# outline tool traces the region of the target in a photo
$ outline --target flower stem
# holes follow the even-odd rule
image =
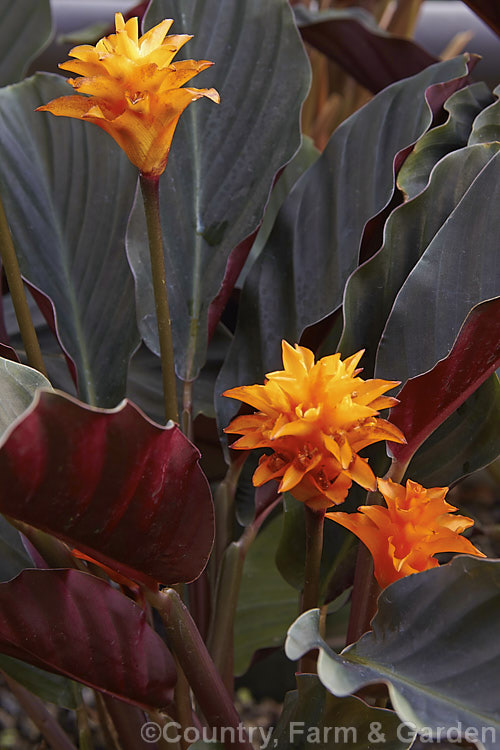
[[[198,630],[188,611],[176,591],[170,588],[159,592],[147,591],[146,595],[151,604],[157,609],[165,625],[167,643],[179,661],[196,698],[210,728],[214,730],[225,728],[224,736],[226,747],[241,750],[252,750],[252,746],[242,728],[241,722],[232,700],[219,675]]]
[[[359,545],[355,571],[350,615],[347,634],[346,645],[352,644],[370,629],[370,624],[377,610],[377,601],[381,590],[374,577],[374,568],[372,556],[368,549],[360,541]],[[394,460],[385,478],[399,483],[404,476],[408,463],[401,464]],[[368,492],[366,504],[371,505],[380,504],[380,495],[379,491]]]
[[[238,541],[232,542],[226,548],[220,563],[216,584],[214,604],[207,642],[209,651],[216,667],[221,675],[228,690],[233,690],[233,659],[234,623],[245,560],[249,550],[261,526],[265,520],[280,501],[279,496],[263,510],[245,530]]]
[[[185,738],[184,732],[188,727],[192,726],[193,721],[190,692],[189,684],[183,671],[178,659],[175,658],[177,673],[177,680],[174,691],[174,697],[177,716],[177,720],[181,727],[180,734],[181,734],[180,745],[181,750],[186,750],[189,746]]]
[[[184,734],[185,730],[193,724],[193,716],[192,711],[190,687],[178,658],[174,653],[177,675],[177,681],[174,690],[174,700],[177,718],[181,728],[180,731],[181,736],[180,743],[180,750],[186,750],[190,746],[186,741]],[[179,584],[174,587],[181,601],[183,601],[185,588],[184,584]]]
[[[44,375],[47,376],[38,340],[31,316],[16,254],[2,201],[0,200],[0,253],[20,332],[29,365]]]
[[[378,595],[380,594],[380,589],[374,577],[374,569],[372,556],[368,549],[360,541],[357,555],[350,615],[347,633],[346,646],[356,641],[366,632],[370,629],[370,623],[376,611]],[[375,504],[368,497],[367,504]],[[367,493],[371,495],[377,493]]]
[[[193,433],[194,429],[193,420],[193,400],[192,402],[193,395],[192,393],[193,385],[192,381],[185,381],[183,389],[183,397],[182,420],[182,429],[186,437],[191,441],[193,441]]]
[[[158,750],[159,743],[157,741],[151,742],[141,736],[141,730],[147,719],[145,714],[141,709],[137,708],[109,695],[104,695],[103,698],[104,703],[117,733],[120,747],[124,750],[146,750],[151,747],[154,750]]]
[[[323,542],[323,533],[325,510],[317,511],[310,508],[306,505],[305,510],[306,548],[304,588],[302,600],[302,613],[318,607],[319,597],[319,584],[320,570]],[[300,663],[300,671],[304,673],[316,673],[316,666],[317,658],[313,651],[303,657]]]
[[[233,678],[232,669],[228,669],[232,662],[233,638],[234,622],[247,547],[255,535],[251,533],[246,539],[231,543],[227,548],[221,563],[220,572],[218,580],[213,611],[214,612],[208,636],[208,647],[215,665],[229,692],[233,689]]]
[[[159,205],[159,179],[149,177],[141,173],[140,180],[147,225],[151,264],[152,277],[155,301],[161,361],[165,415],[166,419],[178,422],[177,392],[170,316],[166,283],[166,279]]]

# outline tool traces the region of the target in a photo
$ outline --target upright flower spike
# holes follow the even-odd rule
[[[363,352],[359,352],[343,361],[338,353],[321,359],[315,363],[313,354],[309,349],[282,341],[284,370],[267,374],[265,384],[239,387],[226,391],[223,395],[245,402],[259,410],[255,414],[237,417],[224,431],[243,435],[231,447],[238,449],[268,448],[274,452],[262,457],[253,477],[254,486],[259,486],[272,479],[280,479],[279,492],[288,491],[314,510],[323,510],[344,500],[353,480],[370,491],[376,488],[376,479],[367,461],[357,453],[363,448],[381,440],[406,442],[400,430],[386,420],[378,418],[379,410],[395,405],[396,399],[382,395],[399,383],[379,379],[363,380],[356,369]]]
[[[219,95],[215,89],[199,89],[183,87],[185,83],[213,64],[208,61],[186,60],[173,64],[172,60],[182,46],[192,37],[188,35],[166,35],[173,21],[166,19],[139,38],[137,17],[125,22],[121,13],[115,13],[116,33],[102,39],[95,46],[83,45],[73,48],[68,55],[74,58],[58,66],[81,77],[67,80],[79,94],[57,98],[37,110],[48,111],[57,116],[66,116],[94,123],[109,133],[143,174],[151,178],[158,178],[165,169],[172,140],[179,117],[191,102],[204,96],[218,103]]]
[[[444,500],[449,488],[441,487],[427,489],[409,479],[404,487],[389,480],[378,479],[378,486],[387,503],[387,508],[378,505],[360,506],[357,513],[332,512],[325,515],[358,536],[370,551],[374,560],[375,576],[380,586],[384,588],[393,582],[408,575],[435,567],[439,564],[434,555],[443,552],[465,553],[477,556],[485,557],[471,542],[460,534],[475,523],[471,519],[458,515],[450,515],[458,510]]]

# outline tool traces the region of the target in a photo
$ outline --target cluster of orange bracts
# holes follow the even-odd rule
[[[267,449],[271,451],[262,456],[253,478],[254,485],[259,486],[272,479],[280,479],[279,492],[289,492],[314,510],[324,510],[344,501],[353,481],[370,491],[380,489],[388,507],[377,505],[361,506],[358,513],[328,512],[327,516],[356,534],[370,550],[374,560],[376,578],[383,588],[401,577],[437,566],[434,555],[440,552],[463,552],[482,555],[461,533],[474,523],[470,518],[452,514],[456,509],[444,500],[448,488],[426,489],[409,479],[405,488],[388,480],[376,479],[367,461],[358,454],[365,447],[381,440],[405,442],[404,436],[396,426],[379,417],[379,411],[395,404],[397,400],[384,394],[399,383],[380,379],[362,380],[357,367],[363,351],[342,361],[339,353],[314,361],[314,354],[304,346],[292,346],[283,341],[283,370],[267,374],[265,384],[239,387],[226,391],[224,395],[245,402],[259,411],[253,414],[236,417],[225,431],[242,435],[231,447],[238,449]]]
[[[69,54],[73,59],[61,64],[60,68],[78,74],[79,78],[67,80],[77,92],[74,96],[60,97],[37,109],[59,116],[67,116],[96,124],[112,136],[131,161],[144,175],[156,179],[165,169],[174,132],[181,114],[191,102],[204,96],[219,103],[219,95],[215,89],[196,89],[183,85],[213,63],[209,61],[184,60],[173,64],[172,60],[182,46],[193,37],[184,34],[166,36],[173,21],[166,19],[138,38],[138,19],[134,17],[125,22],[121,12],[115,15],[116,33],[103,38],[95,46],[81,45],[72,49]]]

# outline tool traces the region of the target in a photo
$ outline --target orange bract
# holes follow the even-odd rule
[[[165,36],[174,21],[166,19],[139,38],[137,18],[132,18],[125,23],[121,13],[115,13],[116,33],[102,39],[95,46],[83,45],[73,48],[69,53],[74,59],[58,66],[82,77],[68,80],[79,95],[60,97],[37,109],[59,116],[67,116],[92,122],[107,131],[125,152],[130,160],[145,175],[156,178],[164,171],[176,125],[181,114],[191,101],[204,97],[219,103],[219,95],[215,89],[181,88],[185,83],[212,64],[208,61],[187,60],[172,64],[172,59],[191,36],[185,35]]]
[[[404,487],[389,480],[378,479],[378,486],[387,503],[387,508],[377,505],[361,506],[358,513],[333,512],[326,515],[357,535],[370,551],[374,560],[375,576],[380,586],[384,588],[394,581],[411,574],[435,567],[439,564],[434,555],[441,552],[460,552],[485,557],[471,542],[459,534],[474,524],[472,519],[458,515],[452,515],[457,509],[444,500],[449,488],[425,488],[409,479]]]
[[[375,477],[366,459],[359,457],[358,452],[367,445],[383,440],[405,442],[402,433],[393,425],[378,417],[379,410],[394,405],[396,399],[382,395],[399,383],[385,380],[363,380],[356,369],[363,352],[359,352],[343,361],[338,353],[315,362],[313,353],[309,349],[297,345],[293,347],[282,341],[284,370],[267,374],[266,384],[240,387],[226,391],[224,395],[247,403],[259,410],[255,414],[237,417],[224,431],[244,435],[231,446],[238,449],[270,448],[274,453],[262,457],[253,477],[254,486],[259,486],[271,479],[281,478],[279,492],[290,491],[297,499],[318,510],[343,502],[353,481],[368,489],[375,489]]]

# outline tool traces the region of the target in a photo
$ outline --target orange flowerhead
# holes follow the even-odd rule
[[[408,575],[435,567],[439,564],[434,555],[441,552],[460,552],[485,557],[469,540],[459,534],[474,524],[473,520],[459,515],[452,515],[457,509],[444,500],[449,488],[426,488],[408,479],[405,488],[389,480],[378,479],[378,486],[387,503],[387,508],[378,505],[360,506],[359,512],[350,514],[342,512],[328,513],[327,517],[337,522],[357,535],[370,551],[374,560],[375,576],[380,586],[384,588],[393,582]]]
[[[121,13],[115,13],[116,33],[102,39],[95,46],[83,45],[73,48],[68,55],[76,59],[63,63],[58,67],[80,75],[68,81],[79,94],[58,98],[37,109],[59,116],[67,116],[92,122],[107,131],[125,152],[130,160],[145,175],[155,179],[164,171],[176,125],[180,116],[189,103],[204,96],[219,103],[219,96],[215,89],[197,89],[183,87],[185,83],[213,64],[208,61],[187,60],[172,64],[172,60],[182,46],[192,37],[188,35],[165,36],[174,21],[166,19],[139,38],[137,18],[132,18],[125,23]]]
[[[272,479],[280,479],[279,492],[289,491],[298,499],[317,511],[344,501],[353,480],[367,489],[376,489],[376,479],[367,461],[357,453],[367,445],[386,439],[397,442],[406,442],[400,430],[385,420],[378,418],[379,410],[394,405],[395,399],[381,395],[399,383],[385,380],[364,380],[358,376],[357,365],[362,355],[362,351],[342,361],[338,353],[321,359],[315,364],[313,354],[309,349],[282,341],[284,370],[267,374],[266,384],[240,387],[226,391],[224,395],[247,403],[259,410],[255,414],[237,417],[224,431],[244,435],[231,446],[238,449],[268,448],[274,452],[262,457],[253,477],[254,486],[259,486]]]

